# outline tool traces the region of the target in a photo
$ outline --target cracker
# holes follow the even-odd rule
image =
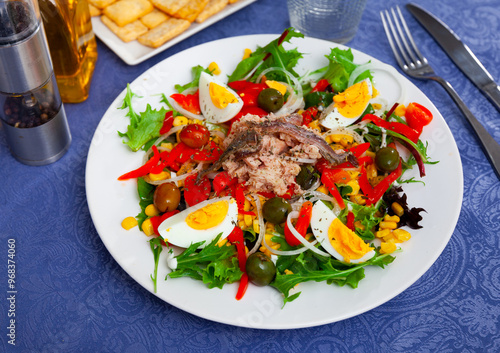
[[[101,14],[101,10],[98,8],[90,4],[89,5],[89,12],[91,17],[99,16]]]
[[[137,39],[139,36],[148,32],[148,28],[138,20],[132,22],[122,27],[119,26],[110,19],[106,15],[101,16],[101,21],[116,35],[125,42],[129,42]]]
[[[154,9],[153,11],[146,15],[140,18],[140,21],[146,26],[151,29],[154,28],[163,22],[168,19],[168,15],[167,15],[163,12],[157,9]]]
[[[183,19],[193,22],[203,10],[206,6],[209,0],[191,0],[189,3],[174,14],[172,16]]]
[[[203,22],[210,17],[221,11],[227,6],[228,2],[228,0],[209,0],[208,4],[206,6],[196,19],[196,22],[201,23]]]
[[[116,1],[118,0],[88,0],[89,4],[94,6],[95,7],[99,8],[97,9],[102,9],[110,5]]]
[[[154,8],[150,1],[146,0],[119,0],[104,9],[104,14],[117,24],[118,26],[122,27],[136,20],[154,10]]]
[[[179,11],[180,9],[188,4],[190,0],[152,0],[153,5],[159,9],[170,15],[172,15]]]
[[[158,26],[146,33],[138,37],[138,41],[142,44],[151,47],[156,48],[162,45],[169,40],[180,34],[189,28],[191,23],[189,21],[170,17],[164,22]]]

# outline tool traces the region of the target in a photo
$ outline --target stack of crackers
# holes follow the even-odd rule
[[[151,47],[156,48],[187,30],[193,22],[201,23],[215,14],[221,11],[229,4],[237,2],[239,0],[89,0],[90,11],[92,16],[101,16],[101,21],[116,35],[126,43],[137,39],[141,44]]]

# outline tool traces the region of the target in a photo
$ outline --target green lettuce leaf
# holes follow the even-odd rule
[[[269,56],[258,68],[248,80],[254,82],[261,72],[270,67],[280,67],[290,72],[298,78],[298,74],[293,70],[297,63],[303,56],[297,49],[285,50],[281,44],[283,42],[288,42],[295,37],[302,38],[305,36],[291,27],[283,32],[284,39],[279,43],[281,37],[272,41],[263,47],[259,47],[247,58],[241,61],[231,75],[228,76],[228,82],[240,80],[244,78],[260,63],[269,55]],[[288,77],[280,71],[272,71],[265,75],[269,80],[276,80],[284,82],[289,82]]]
[[[198,247],[204,243],[202,242],[194,243],[183,252],[175,257],[177,261],[177,268],[168,275],[171,278],[188,277],[202,281],[210,288],[222,288],[224,284],[239,281],[243,273],[239,268],[236,249],[234,245],[226,245],[218,247],[217,243],[221,235],[220,233],[209,245],[198,251]]]

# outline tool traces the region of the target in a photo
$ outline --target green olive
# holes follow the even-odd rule
[[[269,222],[274,224],[278,224],[282,223],[286,220],[288,213],[292,211],[292,207],[284,198],[280,197],[273,197],[265,202],[262,208],[263,217]]]
[[[400,161],[400,157],[398,151],[391,147],[383,147],[376,152],[375,160],[375,164],[378,169],[383,172],[391,172],[395,170],[398,166]]]
[[[300,171],[296,177],[296,183],[304,190],[310,189],[315,182],[316,182],[318,178],[318,173],[317,175],[316,171],[313,166],[309,165],[302,165]]]
[[[273,88],[266,88],[259,93],[257,101],[259,107],[268,112],[277,112],[284,104],[284,98],[282,94],[277,90]]]
[[[178,206],[180,202],[181,196],[180,190],[175,184],[171,183],[164,183],[157,186],[153,196],[153,200],[154,204],[160,212],[169,212],[175,210]]]
[[[265,286],[272,282],[275,277],[276,273],[276,269],[275,265],[268,256],[260,252],[256,252],[249,256],[246,262],[246,272],[248,276],[250,281],[254,284],[258,286]]]

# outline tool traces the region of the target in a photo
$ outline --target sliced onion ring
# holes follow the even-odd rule
[[[176,111],[180,113],[184,116],[188,117],[192,119],[204,120],[205,118],[201,115],[195,114],[185,109],[173,99],[169,99],[169,101],[172,106]]]
[[[265,236],[265,231],[266,231],[262,213],[262,208],[259,196],[257,195],[252,195],[255,201],[257,210],[257,215],[259,223],[259,235],[257,240],[255,243],[253,248],[247,253],[247,257],[256,252],[260,246],[261,243]]]
[[[286,222],[289,229],[298,241],[300,241],[304,246],[305,247],[319,255],[327,257],[331,257],[331,255],[321,250],[320,250],[313,245],[317,243],[317,240],[316,243],[311,243],[306,240],[301,234],[297,232],[294,226],[292,225],[291,220],[293,218],[298,218],[299,214],[299,212],[297,211],[293,211],[288,214]]]
[[[297,255],[308,250],[308,248],[306,247],[302,247],[298,249],[287,251],[283,251],[274,249],[269,246],[265,240],[262,243],[266,249],[275,255],[283,255],[288,256]],[[316,241],[315,241],[314,244],[318,242]]]
[[[195,174],[201,170],[205,164],[206,163],[199,163],[197,167],[191,171],[191,172],[180,175],[173,178],[161,180],[151,180],[148,175],[144,176],[143,179],[148,183],[152,185],[160,185],[166,183],[173,182],[177,182],[185,179],[189,176]]]

